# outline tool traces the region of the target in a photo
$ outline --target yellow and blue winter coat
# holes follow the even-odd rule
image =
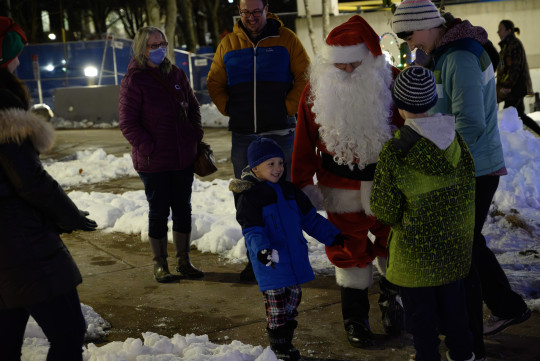
[[[240,20],[235,24],[233,31],[221,41],[216,51],[207,80],[207,87],[212,100],[221,113],[230,117],[229,130],[245,134],[261,133],[276,130],[295,128],[295,122],[292,116],[296,114],[300,97],[307,82],[306,72],[309,65],[309,57],[300,41],[292,31],[284,26],[277,16],[270,13],[267,16],[267,23],[260,40],[255,45],[242,28]]]
[[[332,244],[335,237],[340,231],[325,218],[318,214],[306,195],[298,188],[288,181],[282,181],[275,183],[264,181],[258,181],[253,175],[249,175],[240,180],[233,180],[230,185],[230,189],[238,195],[236,217],[241,226],[257,281],[261,291],[305,283],[314,279],[314,274],[308,258],[308,248],[307,241],[303,235],[303,231],[328,246]],[[257,253],[263,249],[274,249],[278,251],[279,257],[279,262],[275,264],[275,268],[266,266],[257,260]]]

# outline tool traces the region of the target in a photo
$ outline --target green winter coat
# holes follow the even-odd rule
[[[372,189],[370,206],[375,216],[382,222],[392,225],[388,243],[387,279],[397,285],[407,287],[423,287],[444,285],[463,278],[468,274],[470,268],[474,225],[474,207],[475,185],[473,159],[464,141],[457,133],[449,139],[450,145],[442,151],[427,138],[421,136],[409,126],[404,126],[396,133],[395,137],[386,143],[379,157]]]

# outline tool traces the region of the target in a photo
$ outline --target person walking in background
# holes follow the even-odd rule
[[[134,167],[143,182],[149,206],[149,220],[148,233],[150,244],[154,257],[154,277],[159,282],[171,282],[179,279],[168,270],[167,238],[169,213],[172,213],[172,234],[177,260],[176,270],[183,276],[189,278],[201,278],[205,274],[190,263],[191,207],[191,197],[194,174],[193,166],[197,153],[197,146],[203,137],[203,132],[199,104],[184,72],[175,65],[166,57],[168,44],[165,34],[159,29],[149,26],[138,30],[133,42],[133,57],[129,63],[128,70],[121,83],[119,102],[119,128],[132,146],[132,155]]]
[[[82,282],[81,274],[70,253],[60,237],[60,233],[69,233],[76,230],[94,231],[98,225],[87,217],[88,213],[78,209],[56,181],[45,171],[39,158],[39,154],[52,149],[54,142],[54,128],[41,117],[31,112],[28,88],[13,74],[19,63],[18,57],[27,41],[24,31],[9,17],[0,17],[0,216],[0,350],[2,360],[20,360],[26,325],[31,315],[43,331],[49,342],[48,361],[82,361],[82,349],[86,327],[76,287]]]
[[[436,77],[438,89],[438,101],[429,113],[453,114],[456,119],[456,130],[465,141],[473,157],[475,168],[475,221],[472,263],[470,273],[466,280],[466,290],[471,331],[473,335],[475,356],[478,361],[486,358],[483,336],[499,332],[510,325],[522,322],[530,317],[531,312],[521,297],[511,289],[509,282],[496,257],[487,245],[486,240],[481,232],[501,175],[507,174],[498,127],[495,78],[490,57],[482,46],[487,38],[487,32],[481,27],[472,26],[467,20],[446,25],[434,4],[427,0],[405,0],[397,7],[392,19],[392,27],[397,36],[407,42],[412,52],[417,47],[431,55],[433,60],[430,66]],[[493,318],[483,327],[483,311],[482,298],[491,311]]]
[[[525,114],[524,97],[528,95],[534,95],[528,64],[524,48],[522,42],[514,35],[520,33],[519,28],[515,27],[512,21],[508,20],[502,20],[499,24],[497,32],[501,40],[499,43],[501,49],[500,54],[500,62],[497,71],[497,102],[504,102],[504,108],[515,107],[519,116],[525,125],[538,135],[540,136],[540,126],[531,118]]]
[[[313,280],[314,274],[309,262],[307,242],[303,235],[303,230],[329,247],[344,246],[345,236],[325,218],[319,215],[305,194],[291,183],[285,180],[284,165],[285,154],[277,143],[271,139],[259,137],[249,145],[247,153],[249,167],[244,172],[241,180],[236,179],[231,182],[230,188],[238,197],[236,217],[241,226],[259,287],[264,296],[266,308],[267,327],[271,348],[281,360],[300,360],[300,353],[292,344],[293,335],[298,323],[295,319],[298,314],[297,308],[300,303],[302,295],[300,284]]]
[[[299,108],[293,155],[292,182],[305,192],[315,206],[326,211],[330,221],[351,239],[343,249],[334,247],[326,249],[327,256],[335,267],[336,280],[341,290],[342,316],[349,343],[354,347],[368,347],[373,345],[374,337],[369,324],[369,304],[368,290],[373,281],[373,262],[376,256],[383,276],[389,227],[382,224],[373,216],[369,207],[369,196],[377,158],[385,142],[392,138],[392,131],[404,123],[393,105],[390,86],[399,71],[388,63],[382,53],[378,35],[362,17],[357,15],[332,30],[326,40],[324,50],[326,55],[313,62],[310,68],[310,81],[302,94]],[[383,316],[383,325],[387,334],[400,334],[403,311],[396,299],[397,290],[381,276],[380,281],[381,296],[379,303]],[[374,243],[368,236],[369,231],[374,237]],[[315,175],[318,185],[313,184]]]
[[[455,116],[437,113],[429,116],[428,111],[437,101],[435,77],[431,71],[423,67],[413,66],[403,70],[395,80],[392,96],[406,124],[385,145],[378,159],[371,194],[371,208],[379,221],[392,226],[389,239],[388,261],[386,277],[391,282],[399,286],[406,317],[406,329],[413,335],[417,361],[440,360],[439,347],[439,333],[446,335],[445,342],[449,349],[447,360],[474,360],[472,336],[468,323],[464,280],[470,270],[474,229],[474,199],[475,187],[473,159],[463,139],[455,130]]]
[[[240,178],[243,170],[247,165],[247,148],[256,135],[275,140],[285,152],[286,177],[289,179],[298,104],[302,91],[307,82],[306,73],[309,63],[309,58],[302,44],[293,32],[284,26],[277,16],[269,12],[268,0],[238,0],[238,9],[241,18],[233,27],[233,32],[224,37],[217,48],[207,79],[207,85],[210,97],[221,113],[229,118],[229,129],[232,133],[231,157],[235,178]],[[253,281],[254,277],[251,263],[248,264],[239,277],[245,281]]]

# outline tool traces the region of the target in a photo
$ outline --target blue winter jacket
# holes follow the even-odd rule
[[[305,194],[290,182],[284,181],[277,183],[256,180],[252,175],[239,180],[232,180],[230,188],[233,192],[240,193],[237,202],[237,219],[241,226],[255,274],[261,291],[305,283],[315,278],[309,261],[307,241],[303,235],[303,229],[308,234],[328,246],[332,243],[335,237],[340,231],[325,218],[318,214]],[[257,254],[261,249],[274,249],[278,251],[280,262],[275,264],[275,268],[269,267],[258,261]]]
[[[493,67],[488,54],[479,41],[487,40],[487,33],[481,28],[471,26],[469,22],[463,21],[449,29],[442,38],[440,45],[433,53],[433,70],[437,83],[438,103],[430,110],[430,114],[440,113],[453,114],[456,119],[456,129],[465,141],[474,159],[476,177],[486,175],[499,170],[505,166],[503,152],[498,127],[497,110],[496,87]]]

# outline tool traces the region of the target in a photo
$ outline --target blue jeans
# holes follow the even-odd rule
[[[256,139],[258,135],[252,134],[244,134],[232,132],[232,136],[231,159],[233,166],[235,178],[239,179],[241,178],[242,170],[248,165],[247,154],[248,148],[252,141]],[[285,158],[286,179],[290,181],[290,171],[294,139],[294,129],[291,129],[290,133],[284,136],[276,135],[265,135],[262,137],[274,140],[282,149],[285,155],[286,159]]]
[[[467,360],[471,358],[473,350],[472,334],[469,328],[464,281],[460,280],[443,286],[410,288],[406,287],[400,287],[400,293],[402,298],[405,314],[405,323],[407,331],[413,335],[413,340],[416,353],[415,361],[440,361],[441,357],[439,353],[439,334],[445,334],[445,342],[453,360]]]
[[[73,291],[45,302],[22,308],[0,310],[0,347],[1,359],[7,361],[20,361],[22,345],[25,331],[29,316],[33,317],[42,329],[50,344],[47,361],[82,361],[82,350],[86,328],[85,320],[83,316],[77,291],[73,288]]]
[[[153,173],[139,172],[139,175],[144,185],[146,197],[149,204],[149,229],[148,233],[149,237],[158,239],[166,237],[168,229],[167,225],[169,214],[172,212],[173,231],[184,233],[191,233],[191,202],[192,186],[194,175],[192,165],[184,170],[160,172]]]

